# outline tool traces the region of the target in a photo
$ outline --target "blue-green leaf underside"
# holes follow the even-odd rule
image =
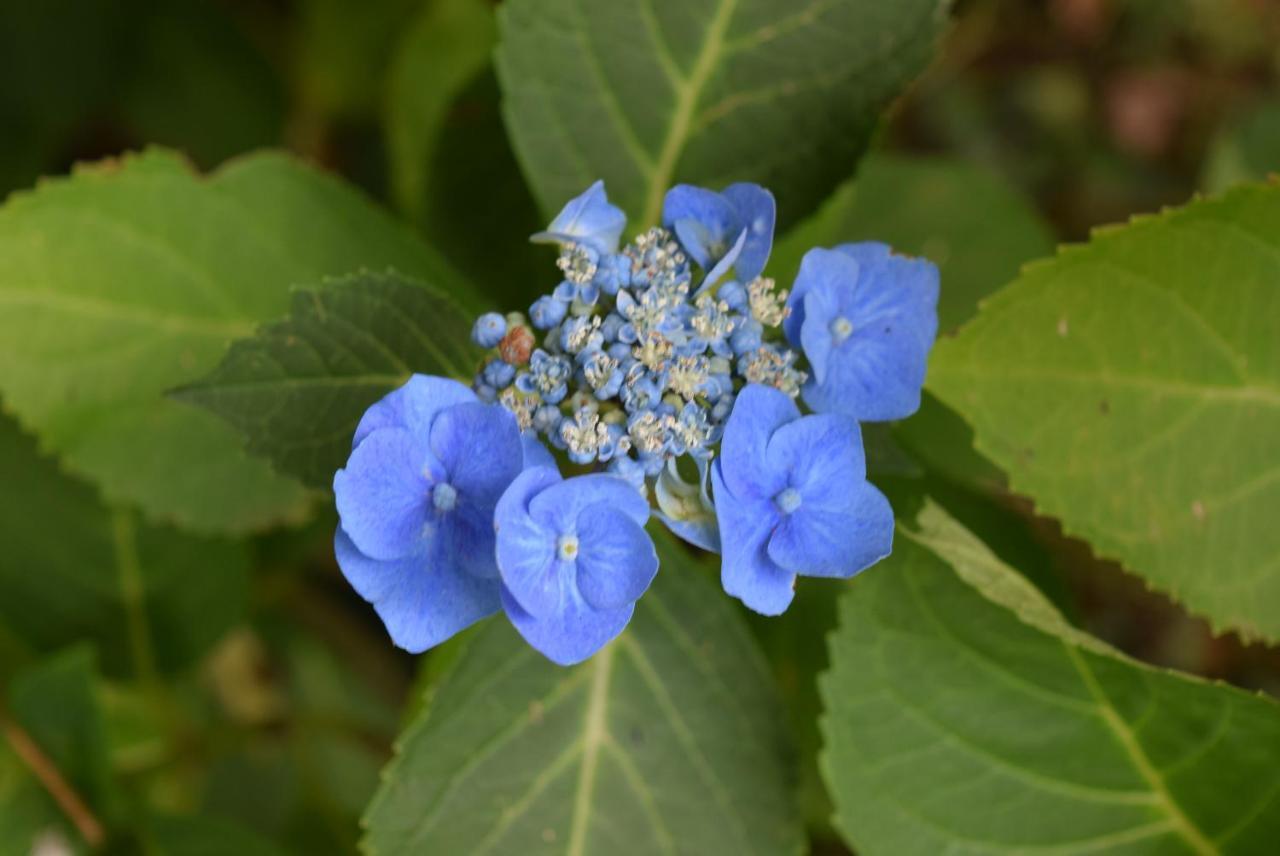
[[[838,182],[850,176],[882,109],[927,63],[945,19],[947,0],[813,0],[795,5],[763,0],[646,0],[626,4],[610,0],[513,0],[501,6],[497,66],[504,93],[507,126],[536,198],[548,214],[597,179],[604,179],[612,199],[645,225],[658,221],[664,191],[676,181],[718,187],[740,179],[758,182],[774,190],[783,226],[814,209]]]
[[[757,647],[731,605],[676,543],[661,535],[662,570],[623,635],[585,663],[567,670],[549,663],[524,643],[501,615],[488,620],[438,687],[427,712],[406,732],[365,819],[367,852],[376,854],[412,852],[558,854],[797,853],[801,827],[792,796],[793,772],[774,685]]]
[[[1134,662],[1067,624],[1039,592],[933,504],[920,513],[917,530],[902,529],[893,559],[860,579],[842,596],[840,629],[831,637],[832,670],[820,681],[825,704],[823,769],[837,808],[837,824],[860,853],[1264,853],[1280,835],[1280,708],[1272,699]]]

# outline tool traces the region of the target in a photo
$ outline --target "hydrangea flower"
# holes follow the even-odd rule
[[[788,302],[791,313],[782,323],[789,342],[803,349],[812,373],[802,392],[804,401],[815,411],[844,413],[862,421],[883,421],[907,417],[918,409],[928,354],[937,332],[938,269],[930,261],[892,255],[888,246],[871,242],[841,245],[833,250],[812,249],[805,256]]]
[[[759,613],[773,616],[784,611],[792,600],[797,575],[848,578],[890,554],[893,532],[893,513],[886,498],[866,480],[865,461],[858,422],[841,414],[802,415],[790,396],[769,387],[750,385],[741,391],[725,428],[720,457],[712,467],[713,492],[722,545],[722,583],[725,591]]]
[[[334,477],[334,490],[340,521],[334,544],[340,568],[354,588],[374,605],[396,645],[416,653],[431,647],[500,608],[498,570],[494,555],[493,512],[500,496],[525,466],[526,448],[513,415],[501,406],[481,404],[467,386],[449,379],[417,375],[368,409],[357,428],[349,461]]]
[[[718,193],[690,185],[677,185],[668,191],[664,199],[663,225],[674,233],[686,251],[706,273],[703,288],[715,284],[731,267],[742,281],[754,280],[763,271],[771,249],[776,212],[773,194],[756,184],[738,182]]]
[[[797,355],[785,347],[779,326],[786,313],[786,290],[775,291],[773,281],[759,277],[771,247],[774,216],[773,196],[756,185],[736,184],[719,193],[687,186],[674,187],[667,199],[666,219],[684,238],[665,228],[651,228],[618,250],[622,221],[598,182],[567,205],[547,229],[533,238],[560,244],[558,265],[565,279],[531,305],[529,313],[536,335],[518,315],[505,316],[506,330],[475,380],[477,393],[512,409],[519,422],[580,466],[602,465],[639,483],[646,498],[667,463],[682,456],[709,461],[731,408],[735,390],[747,381],[774,384],[795,396],[807,376],[796,364]],[[717,268],[747,279],[745,286],[732,279],[717,284]],[[507,346],[516,339],[530,344],[522,353]],[[486,338],[493,339],[496,331],[485,328]]]
[[[635,601],[645,592],[657,573],[658,557],[644,526],[649,516],[649,504],[624,480],[608,474],[595,474],[564,479],[553,468],[539,467],[522,472],[498,502],[494,518],[497,535],[496,556],[502,579],[501,601],[511,621],[529,643],[557,664],[570,665],[588,658],[622,631],[633,614]]]
[[[735,184],[719,192],[683,185],[670,189],[662,222],[619,247],[626,220],[598,182],[570,202],[534,241],[558,244],[559,280],[522,314],[485,313],[471,329],[471,340],[488,351],[474,372],[472,391],[453,381],[419,377],[368,410],[356,433],[350,461],[334,478],[340,522],[335,548],[346,578],[377,608],[397,644],[418,652],[500,609],[533,646],[558,664],[580,663],[621,632],[658,569],[657,555],[644,526],[652,512],[675,536],[722,556],[723,588],[758,612],[777,615],[789,606],[797,575],[848,577],[887,555],[892,545],[893,511],[867,479],[858,420],[900,418],[917,408],[927,354],[936,331],[937,271],[929,263],[896,257],[882,244],[856,244],[808,253],[791,294],[762,273],[771,249],[775,212],[773,196],[755,184]],[[562,478],[556,459],[584,475]],[[797,396],[819,415],[801,416]]]

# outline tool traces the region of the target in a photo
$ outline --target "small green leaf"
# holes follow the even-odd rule
[[[111,798],[105,722],[97,696],[95,658],[90,647],[81,645],[48,657],[15,676],[7,691],[8,714],[62,778],[88,806],[99,809]]]
[[[658,221],[664,192],[676,181],[718,186],[741,180],[760,182],[776,194],[782,226],[813,210],[848,174],[865,148],[880,112],[927,63],[946,18],[947,0],[815,0],[797,5],[764,0],[650,0],[625,4],[612,0],[513,0],[501,6],[498,75],[504,91],[507,126],[536,198],[548,214],[597,179],[604,179],[611,198],[645,226]]]
[[[1115,558],[1219,627],[1235,629],[1247,637],[1280,638],[1280,529],[1273,524],[1280,497],[1280,355],[1275,324],[1280,315],[1280,185],[1239,188],[1222,197],[1099,232],[1088,245],[1063,250],[1055,259],[1028,267],[1017,281],[986,301],[980,313],[956,338],[940,340],[931,358],[928,387],[975,426],[976,447],[1008,472],[1012,488],[1033,498],[1042,511],[1061,519],[1066,532],[1086,538],[1101,555]]]
[[[0,539],[6,550],[0,565],[0,624],[34,652],[51,651],[82,639],[95,643],[107,674],[134,675],[155,669],[173,671],[188,665],[210,648],[227,629],[242,618],[248,595],[247,557],[242,546],[227,541],[195,537],[136,521],[131,513],[106,509],[92,488],[60,472],[55,463],[37,455],[34,442],[5,417],[0,417]]]
[[[496,27],[492,5],[484,0],[440,0],[425,6],[396,49],[388,76],[385,122],[395,195],[400,208],[416,220],[423,219],[433,153],[455,98],[489,66],[496,39]],[[529,223],[531,232],[537,226]]]
[[[177,392],[177,397],[201,405],[228,420],[247,437],[250,451],[271,460],[278,470],[295,476],[311,486],[327,489],[350,452],[355,427],[368,406],[419,372],[470,380],[480,358],[469,342],[471,319],[452,302],[426,286],[395,274],[359,273],[318,288],[296,291],[289,318],[263,328],[256,336],[236,342],[213,374]]]
[[[869,240],[886,242],[898,253],[924,256],[939,266],[942,285],[939,304],[940,330],[945,334],[973,316],[982,298],[1015,278],[1022,264],[1053,252],[1053,236],[1028,201],[997,175],[963,160],[938,157],[915,157],[878,153],[867,156],[854,180],[842,185],[814,216],[800,224],[779,241],[769,262],[772,275],[789,285],[799,268],[800,260],[808,249]]]
[[[1266,853],[1280,834],[1280,770],[1274,749],[1280,742],[1280,707],[1271,699],[1132,661],[1069,625],[1030,584],[933,505],[920,514],[920,532],[900,531],[893,558],[857,580],[840,600],[841,627],[831,638],[832,670],[820,681],[825,704],[823,769],[837,807],[837,823],[858,853],[1020,852],[1193,853]]]
[[[794,853],[800,849],[800,820],[792,801],[793,773],[775,689],[759,651],[732,606],[672,539],[660,536],[662,568],[652,589],[639,601],[633,622],[621,637],[585,663],[568,670],[551,664],[527,646],[505,619],[497,615],[473,639],[434,696],[429,710],[401,739],[398,754],[366,816],[366,849],[373,854],[414,852],[483,853]]]
[[[489,309],[522,309],[557,282],[552,252],[527,240],[543,224],[502,126],[498,87],[491,62],[498,34],[492,0],[439,0],[425,5],[397,47],[389,72],[384,114],[393,189],[399,206],[469,280],[484,284],[485,295],[495,301]]]
[[[72,178],[48,181],[33,192],[13,196],[0,212],[0,391],[8,408],[73,470],[98,484],[111,502],[138,503],[149,515],[203,530],[245,530],[300,515],[306,495],[296,483],[273,474],[265,462],[247,457],[235,433],[212,415],[164,398],[162,392],[208,373],[233,338],[251,335],[257,323],[284,314],[289,286],[369,266],[390,266],[452,286],[452,276],[433,253],[351,190],[283,156],[268,153],[233,162],[206,179],[193,174],[176,155],[153,151],[78,170]]]
[[[150,825],[151,851],[159,856],[227,856],[232,853],[238,856],[284,856],[285,852],[270,841],[240,825],[218,817],[198,816],[168,816],[154,819]]]
[[[1206,165],[1201,185],[1209,193],[1218,193],[1235,185],[1266,180],[1271,175],[1280,175],[1280,99],[1274,99],[1260,104],[1233,124],[1225,128],[1213,143],[1206,158]]]

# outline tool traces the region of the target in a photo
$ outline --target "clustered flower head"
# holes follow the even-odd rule
[[[797,576],[848,577],[889,555],[894,515],[883,495],[867,481],[859,422],[904,418],[918,407],[927,356],[937,329],[938,270],[928,262],[894,255],[884,244],[864,243],[809,251],[790,291],[764,276],[773,240],[775,205],[771,193],[755,184],[734,184],[719,192],[680,184],[666,194],[661,225],[645,229],[624,245],[625,217],[598,182],[572,201],[534,241],[557,246],[558,283],[521,313],[485,313],[474,323],[471,339],[486,352],[471,383],[419,376],[371,407],[356,432],[351,458],[333,483],[341,522],[335,542],[339,563],[353,587],[374,604],[397,645],[423,651],[483,617],[501,610],[529,643],[558,664],[579,663],[620,633],[658,570],[658,558],[645,526],[652,515],[681,539],[721,556],[725,591],[761,614],[781,614],[792,599]]]

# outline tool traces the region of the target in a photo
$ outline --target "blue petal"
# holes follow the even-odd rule
[[[800,413],[792,399],[777,389],[756,384],[748,384],[739,394],[726,424],[722,443],[721,460],[724,478],[729,487],[741,497],[770,498],[785,486],[783,482],[785,474],[768,469],[765,451],[775,430],[799,418]]]
[[[856,260],[862,270],[849,310],[866,328],[871,320],[885,320],[892,318],[899,329],[910,330],[927,350],[937,335],[937,305],[939,294],[939,273],[936,265],[926,259],[892,255],[887,245],[870,242],[837,246],[838,251]]]
[[[687,520],[676,519],[660,512],[655,512],[654,516],[661,521],[668,530],[682,540],[705,551],[717,554],[721,552],[721,542],[718,524],[714,516]]]
[[[824,289],[814,288],[808,291],[803,300],[805,322],[801,328],[800,337],[800,344],[810,366],[814,382],[820,384],[825,381],[832,350],[835,345],[831,328],[831,323],[835,316],[835,306]]]
[[[760,275],[766,266],[771,250],[776,217],[776,205],[773,195],[766,189],[754,183],[736,183],[726,188],[722,194],[737,210],[740,222],[746,228],[746,239],[735,265],[736,276],[741,280],[749,282]]]
[[[496,505],[493,520],[496,531],[496,559],[504,584],[512,590],[525,609],[539,615],[550,615],[560,607],[561,585],[554,566],[554,553],[559,533],[534,521],[529,514],[529,502],[542,491],[562,480],[555,468],[536,467],[524,470],[511,484]]]
[[[927,366],[928,349],[908,333],[896,334],[891,322],[888,326],[856,332],[831,354],[827,362],[826,375],[821,383],[811,378],[802,389],[803,399],[814,412],[842,413],[862,421],[885,421],[904,418],[918,410]]]
[[[596,610],[614,610],[635,602],[647,589],[658,571],[658,558],[652,541],[641,525],[626,513],[613,507],[599,505],[586,508],[578,521],[579,553],[577,560],[577,587],[583,599]]]
[[[684,481],[680,477],[674,460],[670,461],[654,485],[654,494],[660,510],[653,513],[671,532],[687,542],[710,552],[719,553],[721,548],[719,530],[713,505],[708,494],[709,462],[700,458],[697,462],[699,481],[696,485]],[[690,510],[695,502],[698,508]]]
[[[715,262],[728,252],[743,227],[739,222],[734,206],[720,194],[696,186],[681,184],[668,189],[664,199],[663,225],[674,232],[685,250],[696,263],[705,270],[710,269]]]
[[[372,558],[386,560],[401,558],[417,550],[434,515],[428,492],[443,472],[423,441],[402,428],[384,428],[369,435],[352,453],[345,468],[337,471],[334,480],[335,501],[343,527],[361,551]]]
[[[780,566],[802,575],[847,578],[888,556],[891,552],[894,527],[893,512],[886,498],[872,484],[864,483],[845,487],[841,510],[830,510],[806,501],[778,526],[768,544],[768,556]]]
[[[699,287],[697,294],[700,294],[720,280],[737,262],[744,246],[747,236],[747,229],[742,229],[738,234],[732,245],[706,274],[702,283]]]
[[[523,453],[523,468],[528,469],[536,467],[543,467],[556,468],[555,460],[551,453],[531,430],[521,434]]]
[[[465,572],[481,578],[496,579],[499,575],[495,551],[495,535],[492,504],[477,504],[464,495],[459,496],[459,504],[452,512],[438,516],[436,529],[432,537],[437,541],[442,555],[449,557],[449,561]]]
[[[544,232],[535,233],[530,240],[540,243],[581,243],[601,253],[611,253],[617,251],[620,238],[626,224],[626,214],[619,208],[608,203],[603,181],[598,180],[580,195],[569,201]]]
[[[499,584],[494,580],[482,580],[444,565],[433,564],[427,553],[420,552],[392,561],[373,560],[361,553],[346,533],[339,527],[335,536],[335,554],[343,574],[360,595],[373,604],[395,644],[413,653],[419,653],[441,643],[478,620],[496,612],[500,606]]]
[[[802,346],[801,331],[807,317],[805,303],[806,296],[812,290],[817,290],[827,295],[827,301],[833,308],[838,303],[836,295],[844,291],[852,292],[859,279],[860,265],[849,253],[815,247],[805,254],[787,302],[790,312],[783,322],[783,329],[787,339],[793,346]],[[820,320],[824,325],[829,324],[832,318]]]
[[[437,412],[455,404],[477,401],[475,393],[464,384],[452,379],[415,374],[403,385],[385,396],[368,409],[357,426],[353,439],[353,448],[372,432],[381,428],[391,427],[406,428],[417,434],[426,435]]]
[[[447,480],[469,501],[481,507],[492,507],[523,467],[524,449],[518,424],[513,414],[498,404],[468,403],[455,406],[439,414],[432,427],[430,438],[432,451],[444,467]]]
[[[865,480],[865,457],[859,426],[855,420],[841,414],[822,414],[804,417],[781,427],[773,435],[765,452],[769,469],[787,474],[787,485],[799,491],[806,503],[817,501],[828,503],[828,493],[839,493]]]
[[[529,501],[529,513],[533,520],[559,534],[576,533],[580,514],[583,509],[596,504],[612,506],[628,516],[638,524],[643,525],[647,522],[650,510],[647,501],[624,479],[606,472],[575,477],[547,487]]]
[[[593,609],[575,594],[561,613],[545,618],[537,618],[525,611],[504,588],[501,593],[501,602],[512,623],[528,643],[553,662],[563,666],[573,665],[589,658],[620,633],[626,626],[635,610],[632,604],[615,610],[599,611]]]
[[[785,611],[794,596],[795,574],[783,569],[767,553],[768,540],[780,514],[771,499],[744,499],[734,496],[723,480],[720,465],[718,461],[712,468],[713,487],[723,546],[721,580],[724,590],[758,613],[766,615],[778,615]]]

